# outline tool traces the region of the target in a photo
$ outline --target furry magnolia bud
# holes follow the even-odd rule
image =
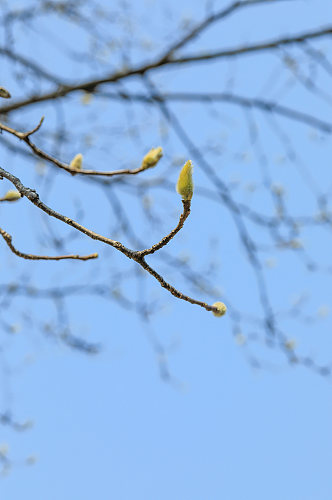
[[[146,169],[155,166],[163,155],[163,152],[162,147],[156,147],[158,148],[153,148],[145,155],[143,159],[141,169]]]
[[[15,201],[21,198],[21,195],[19,191],[15,190],[9,190],[4,196],[2,199],[4,201]]]
[[[227,309],[226,305],[222,302],[216,302],[211,306],[217,309],[212,313],[217,317],[220,317],[224,315],[226,313]]]
[[[193,187],[192,172],[193,166],[191,160],[188,160],[184,165],[181,170],[176,187],[177,192],[180,194],[183,200],[191,200],[193,195]]]
[[[70,168],[74,169],[75,170],[81,170],[82,168],[83,155],[80,153],[74,157],[70,163]]]

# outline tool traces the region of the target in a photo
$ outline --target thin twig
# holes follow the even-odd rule
[[[187,219],[190,214],[191,200],[182,200],[183,206],[183,211],[180,217],[178,225],[166,236],[159,242],[148,249],[143,250],[135,253],[141,257],[152,254],[163,247],[168,244],[168,243],[182,228],[186,219]]]
[[[144,259],[140,259],[136,261],[159,282],[161,286],[171,293],[175,297],[190,303],[193,304],[198,305],[208,311],[218,312],[218,308],[211,306],[204,302],[196,300],[188,296],[181,293],[174,287],[165,281],[162,276],[158,274],[155,270],[148,265]]]
[[[332,123],[320,119],[307,113],[281,105],[276,102],[257,98],[246,97],[231,93],[226,92],[218,93],[173,92],[147,95],[143,93],[129,93],[121,91],[122,92],[98,92],[95,97],[106,97],[110,99],[134,101],[143,102],[149,104],[153,104],[168,101],[191,102],[202,102],[206,103],[219,102],[224,102],[237,105],[248,109],[255,108],[270,113],[274,113],[295,121],[306,124],[328,133],[332,133]]]
[[[31,71],[31,70],[37,75],[51,82],[56,84],[60,84],[60,80],[56,76],[52,75],[45,70],[30,59],[26,58],[23,56],[13,51],[7,47],[0,47],[0,55],[4,56],[20,64],[26,68]]]
[[[229,16],[239,9],[256,5],[261,4],[276,3],[283,0],[241,0],[235,2],[218,12],[209,16],[204,20],[196,25],[192,30],[179,41],[173,44],[168,50],[164,57],[165,60],[169,59],[175,51],[183,47],[190,42],[196,38],[205,30],[213,24],[218,21]]]
[[[27,254],[20,251],[15,248],[12,243],[12,236],[1,228],[0,229],[0,234],[3,238],[13,253],[18,256],[24,259],[31,260],[54,260],[56,261],[68,259],[81,260],[85,261],[88,260],[98,258],[98,253],[95,253],[83,256],[72,254],[68,255],[54,256],[39,256],[31,254]]]
[[[103,172],[89,169],[79,169],[73,168],[68,164],[62,162],[47,153],[34,144],[30,139],[30,136],[39,130],[45,117],[42,117],[38,125],[28,132],[20,132],[4,124],[0,123],[0,130],[7,132],[21,140],[23,140],[37,156],[74,175],[79,174],[79,175],[100,176],[111,177],[121,175],[135,175],[148,169],[155,165],[147,166],[142,164],[141,166],[133,170],[127,169],[123,169]]]
[[[325,28],[303,33],[299,35],[279,38],[266,42],[249,45],[245,45],[241,47],[237,47],[233,49],[229,49],[212,52],[180,57],[171,59],[170,63],[178,64],[182,64],[194,62],[205,61],[222,58],[227,58],[255,52],[259,52],[277,49],[283,46],[296,44],[300,44],[308,40],[322,37],[332,35],[332,26],[328,26]]]

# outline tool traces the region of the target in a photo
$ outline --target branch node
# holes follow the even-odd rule
[[[22,136],[21,138],[24,140],[29,138],[29,136],[33,134],[39,130],[44,120],[45,116],[42,116],[37,126],[35,127],[31,130],[27,132],[21,134]]]

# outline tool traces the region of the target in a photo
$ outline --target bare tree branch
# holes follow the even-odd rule
[[[154,165],[147,166],[142,163],[140,167],[132,170],[128,169],[123,169],[103,172],[90,169],[76,168],[62,162],[56,158],[50,155],[38,147],[30,140],[30,136],[39,130],[45,117],[42,117],[38,125],[33,129],[27,132],[20,132],[4,124],[0,123],[0,131],[6,131],[26,143],[33,152],[39,157],[51,163],[73,175],[82,175],[95,176],[112,177],[122,175],[136,175],[154,166]]]
[[[206,309],[207,311],[218,312],[218,308],[201,301],[196,300],[188,296],[183,294],[164,280],[161,275],[148,265],[142,256],[139,251],[130,250],[121,243],[101,235],[81,225],[75,221],[53,210],[40,200],[38,195],[35,190],[25,187],[17,177],[0,167],[0,177],[5,178],[14,184],[18,191],[32,203],[48,215],[61,221],[86,235],[90,238],[104,243],[111,246],[139,264],[144,269],[150,273],[160,284],[164,288],[174,296],[185,301],[198,305]],[[164,243],[160,246],[164,246],[167,243]],[[170,239],[168,235],[168,242]]]
[[[304,42],[311,39],[318,39],[332,34],[332,27],[328,27],[317,30],[306,32],[299,35],[286,37],[277,38],[268,42],[251,45],[246,45],[232,49],[189,56],[168,59],[163,56],[155,61],[150,63],[146,63],[126,70],[118,71],[110,75],[106,75],[101,78],[93,79],[80,82],[73,84],[64,84],[60,86],[55,90],[44,94],[32,96],[26,99],[15,102],[9,105],[0,107],[0,114],[6,114],[12,111],[34,104],[48,101],[64,97],[74,92],[80,91],[93,92],[101,85],[108,83],[114,83],[132,76],[141,76],[153,69],[166,66],[181,65],[188,63],[209,61],[214,59],[229,58],[235,56],[252,53],[278,49],[280,47]]]

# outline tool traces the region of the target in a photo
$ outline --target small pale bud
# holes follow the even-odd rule
[[[4,87],[0,87],[0,97],[5,98],[10,98],[11,96],[11,95],[8,90],[7,91]]]
[[[150,168],[156,165],[159,161],[163,155],[163,152],[162,147],[156,147],[158,148],[153,148],[145,155],[143,159],[141,168],[144,169]]]
[[[295,349],[296,345],[296,341],[293,339],[289,339],[285,341],[285,345],[286,349],[291,351]]]
[[[70,163],[70,168],[74,169],[75,170],[81,170],[82,168],[83,155],[80,153],[74,157]]]
[[[7,454],[8,456],[9,449],[9,445],[6,443],[1,443],[0,446],[0,456],[5,457]]]
[[[220,317],[224,315],[226,313],[227,309],[226,305],[222,302],[216,302],[211,306],[217,309],[216,311],[213,311],[213,313],[216,317]]]
[[[9,190],[4,196],[2,199],[4,201],[15,201],[21,198],[21,195],[19,191],[15,190]]]
[[[38,459],[36,455],[28,455],[30,456],[26,457],[25,461],[26,465],[34,465],[37,461]]]
[[[176,187],[177,192],[180,194],[183,200],[191,200],[193,193],[193,187],[192,172],[193,166],[191,160],[188,160],[184,165],[181,170]]]
[[[89,92],[84,92],[81,97],[81,102],[83,105],[87,105],[91,103],[92,98],[92,94]]]

